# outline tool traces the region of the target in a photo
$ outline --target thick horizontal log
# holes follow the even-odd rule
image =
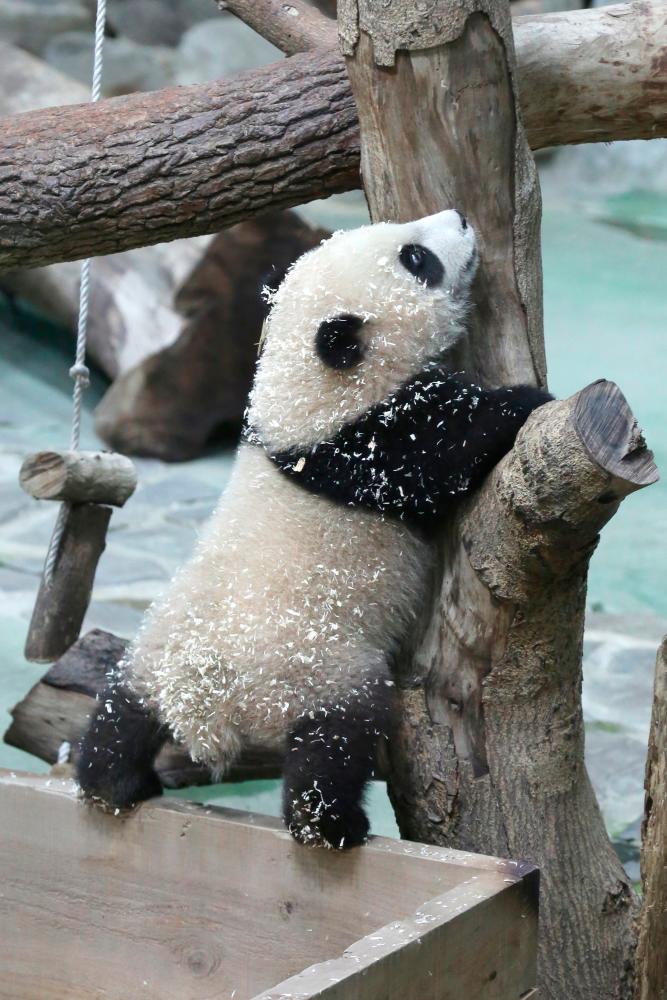
[[[104,452],[44,451],[26,457],[20,469],[19,482],[23,490],[35,498],[82,503],[108,504],[121,507],[134,492],[137,482],[136,468],[129,458],[118,453]]]
[[[126,649],[127,641],[101,630],[92,630],[76,642],[47,672],[44,676],[12,710],[12,722],[4,737],[4,741],[52,764],[57,761],[59,748],[64,741],[72,747],[72,761],[76,760],[79,743],[95,704],[96,697],[106,686],[107,673],[114,668]],[[169,789],[211,783],[209,770],[194,763],[182,748],[169,740],[158,756],[156,766],[162,784]],[[280,777],[281,761],[258,749],[247,752],[226,777],[230,781]]]
[[[318,49],[225,81],[103,101],[96,105],[43,110],[4,120],[0,156],[0,270],[109,253],[181,237],[214,232],[272,208],[289,207],[359,186],[359,141],[356,111],[343,62],[336,52]],[[531,146],[667,136],[667,9],[662,2],[639,2],[594,10],[521,18],[514,23],[523,120]]]
[[[176,246],[169,244],[139,248],[129,253],[98,258],[91,272],[87,341],[87,356],[113,380],[175,341],[182,331],[183,321],[172,301],[185,276],[196,266],[208,240],[206,236],[182,241]],[[44,61],[0,39],[0,119],[41,108],[82,103],[89,100],[90,88],[66,76]],[[0,288],[29,303],[39,312],[76,333],[79,305],[80,265],[71,261],[52,264],[46,267],[5,271],[0,275]]]
[[[117,251],[185,236],[213,232],[268,210],[303,203],[333,191],[354,188],[358,183],[358,142],[355,111],[342,59],[328,52],[303,55],[224,81],[102,101],[97,104],[44,110],[4,120],[0,153],[0,268],[26,266]]]

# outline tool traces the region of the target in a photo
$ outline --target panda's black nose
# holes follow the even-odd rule
[[[467,229],[468,225],[467,219],[466,218],[460,211],[456,210],[455,210],[460,219],[461,223],[461,226],[464,231]]]

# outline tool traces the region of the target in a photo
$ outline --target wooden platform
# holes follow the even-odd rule
[[[294,843],[276,819],[168,800],[147,803],[127,818],[106,816],[79,803],[72,781],[0,771],[0,997],[7,1000],[76,1000],[80,998],[180,1000],[288,1000],[479,1000],[519,1000],[534,994],[537,925],[537,872],[530,865],[374,837],[367,846],[344,854],[304,848]]]

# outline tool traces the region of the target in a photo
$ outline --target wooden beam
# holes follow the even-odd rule
[[[438,578],[414,644],[397,662],[398,732],[390,747],[389,790],[404,837],[515,857],[530,857],[542,870],[539,995],[543,1000],[629,998],[638,899],[609,841],[584,765],[584,731],[581,704],[581,666],[587,566],[600,530],[627,494],[656,480],[656,467],[621,391],[601,380],[570,399],[538,408],[520,433],[514,447],[481,488],[442,528],[437,546]],[[492,384],[544,381],[539,234],[539,190],[518,107],[515,62],[508,0],[436,0],[427,7],[371,0],[340,0],[339,23],[360,118],[364,187],[373,220],[418,218],[452,205],[471,219],[479,239],[481,263],[470,333],[463,341],[455,363]]]
[[[214,232],[272,208],[289,207],[359,186],[359,142],[356,112],[342,60],[335,52],[318,49],[226,81],[101,101],[98,105],[41,110],[4,120],[0,155],[0,271],[125,250],[181,237]],[[663,58],[667,42],[667,10],[662,3],[645,1],[613,7],[517,19],[516,44],[522,112],[529,144],[534,148],[556,144],[667,136],[667,69]]]

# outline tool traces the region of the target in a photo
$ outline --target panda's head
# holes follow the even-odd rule
[[[463,331],[477,259],[475,234],[460,212],[451,209],[410,223],[369,225],[356,230],[338,232],[296,261],[273,297],[265,329],[263,348],[250,400],[249,421],[269,449],[283,449],[319,442],[382,399],[455,343]]]

